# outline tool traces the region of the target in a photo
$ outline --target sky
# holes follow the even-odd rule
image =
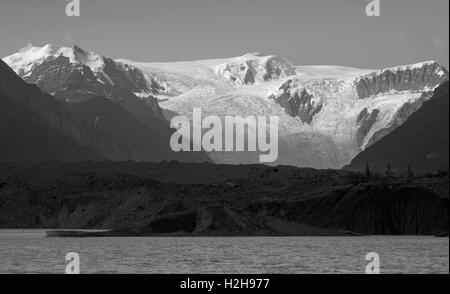
[[[64,12],[69,0],[0,0],[0,56],[4,57],[28,46],[42,46],[48,43],[56,45],[69,46],[76,44],[82,48],[113,58],[124,58],[137,61],[160,62],[232,57],[251,52],[259,52],[283,57],[297,65],[340,65],[374,69],[429,60],[435,60],[448,68],[449,64],[449,0],[380,0],[381,16],[368,18],[364,10],[370,0],[164,0],[80,0],[80,17],[68,17]]]

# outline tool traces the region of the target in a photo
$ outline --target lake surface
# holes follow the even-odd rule
[[[204,273],[235,274],[268,273],[365,273],[367,262],[365,258],[368,252],[377,252],[380,257],[381,273],[438,273],[449,274],[449,238],[380,236],[360,237],[180,237],[66,238],[45,238],[45,230],[0,230],[0,273],[64,273],[66,265],[65,255],[70,252],[77,252],[80,257],[80,265],[81,273],[179,273],[183,274]]]

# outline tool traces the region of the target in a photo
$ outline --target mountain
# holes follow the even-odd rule
[[[333,66],[295,66],[288,61],[275,56],[268,56],[258,53],[251,53],[237,58],[167,63],[142,63],[121,59],[116,62],[130,65],[140,69],[149,81],[154,81],[161,86],[154,95],[159,98],[159,104],[168,118],[174,114],[181,114],[192,118],[192,108],[201,108],[204,115],[214,114],[222,117],[230,115],[237,116],[279,116],[279,158],[274,164],[281,164],[319,168],[340,168],[346,165],[360,152],[373,144],[402,124],[430,98],[435,88],[448,79],[448,71],[437,63],[432,61],[380,70],[372,70]],[[258,162],[257,152],[241,152],[237,153],[211,152],[210,156],[216,163],[253,163]]]
[[[69,48],[47,45],[43,47],[35,47],[3,58],[25,81],[35,84],[58,99],[72,103],[85,101],[100,95],[120,105],[146,126],[156,131],[163,129],[159,123],[163,115],[167,120],[176,115],[184,115],[192,119],[193,108],[201,108],[203,116],[216,115],[222,119],[226,116],[277,116],[279,120],[279,156],[274,165],[280,164],[319,168],[343,168],[358,154],[400,126],[432,96],[434,89],[448,79],[448,70],[432,61],[378,70],[361,69],[336,66],[297,66],[280,57],[258,53],[251,53],[234,58],[166,63],[143,63],[123,59],[113,60],[77,47]],[[259,152],[211,152],[207,155],[216,163],[242,164],[259,162]],[[246,135],[246,128],[238,128],[235,135]]]
[[[93,159],[101,159],[92,148],[81,146],[69,138],[59,133],[44,121],[40,116],[13,99],[4,95],[0,90],[0,137],[3,141],[0,145],[0,162],[11,161],[46,161],[50,160],[75,161]]]
[[[67,104],[67,108],[73,113],[77,114],[87,125],[109,136],[119,138],[122,142],[126,142],[130,152],[128,156],[129,159],[150,161],[160,161],[163,159],[170,160],[168,159],[183,161],[197,161],[201,162],[201,156],[195,157],[196,153],[189,154],[187,153],[179,153],[171,152],[169,144],[170,140],[168,132],[165,137],[162,132],[166,126],[162,126],[160,130],[156,133],[151,130],[128,112],[118,104],[112,102],[108,99],[104,97],[96,97],[80,102]]]
[[[94,150],[97,155],[96,159],[150,161],[176,160],[185,161],[204,161],[208,159],[200,154],[182,153],[176,153],[171,150],[169,144],[169,126],[160,119],[156,119],[161,126],[158,130],[154,131],[117,104],[107,99],[95,99],[92,103],[87,100],[74,107],[66,102],[57,100],[52,96],[41,91],[36,85],[28,84],[23,80],[10,68],[2,61],[0,61],[0,91],[24,107],[35,116],[39,117],[54,131],[84,148]],[[9,116],[14,115],[13,109],[4,108],[2,112],[10,112]],[[121,133],[113,132],[112,128],[120,126]],[[63,160],[63,158],[57,156],[46,159]],[[23,137],[18,141],[26,143],[27,137]],[[19,133],[14,136],[21,137],[28,133]],[[84,160],[91,159],[90,156],[80,158]],[[98,121],[102,122],[96,125]]]
[[[161,111],[156,100],[151,94],[156,92],[158,86],[154,84],[148,84],[142,73],[133,67],[117,63],[110,59],[82,49],[77,46],[70,48],[56,46],[48,44],[43,47],[34,47],[7,57],[3,59],[14,71],[28,83],[38,85],[41,90],[47,93],[51,93],[56,99],[68,102],[80,102],[98,96],[103,96],[122,106],[148,127],[156,129],[160,126]],[[144,98],[140,100],[135,94],[139,95]]]
[[[434,95],[418,111],[411,115],[405,123],[389,134],[356,156],[347,168],[355,170],[360,170],[364,169],[367,162],[372,170],[382,171],[386,170],[386,166],[390,164],[394,170],[401,172],[407,171],[409,165],[414,171],[427,172],[435,172],[439,170],[444,169],[448,171],[449,167],[449,83],[448,81],[435,90]]]
[[[76,46],[69,48],[49,45],[42,47],[35,47],[14,54],[3,59],[25,82],[37,85],[43,92],[51,94],[55,99],[60,101],[71,111],[82,118],[85,123],[116,141],[121,141],[124,150],[120,151],[115,155],[107,155],[111,159],[124,160],[128,159],[150,161],[173,160],[188,162],[210,161],[204,153],[188,153],[184,152],[176,153],[171,150],[169,144],[172,131],[163,115],[156,98],[151,95],[161,87],[153,81],[148,81],[140,70],[129,65],[122,64]],[[100,124],[93,124],[96,118],[100,118]]]

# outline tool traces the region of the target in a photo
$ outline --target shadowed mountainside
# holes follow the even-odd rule
[[[200,162],[209,161],[208,157],[201,152],[193,153],[173,152],[169,145],[170,133],[169,123],[158,118],[154,118],[153,128],[148,127],[129,113],[125,108],[105,98],[96,98],[92,101],[87,101],[74,105],[55,100],[53,96],[44,93],[35,85],[27,84],[10,68],[0,59],[0,90],[4,95],[13,99],[35,117],[39,117],[45,124],[66,141],[73,141],[75,146],[79,145],[88,150],[92,149],[95,156],[86,156],[84,152],[69,158],[78,158],[82,160],[96,159],[150,161],[175,160],[187,162]],[[5,158],[4,161],[23,160],[40,160],[40,157],[32,158],[25,157]],[[16,132],[11,124],[9,131],[15,133],[16,137],[24,135],[19,128]],[[10,149],[14,148],[11,141],[5,140],[1,143]],[[25,137],[15,141],[34,145],[34,141],[28,141]],[[45,158],[47,160],[66,160],[66,158],[55,157]],[[12,112],[8,115],[13,115],[12,109],[4,108],[2,112]],[[49,141],[44,143],[50,145],[56,141]],[[15,146],[22,148],[28,148],[25,146]],[[42,136],[41,141],[48,137]],[[95,123],[101,121],[99,125]]]
[[[158,164],[105,162],[96,164],[82,163],[69,164],[49,163],[16,165],[12,164],[0,164],[0,228],[92,229],[111,229],[113,235],[193,235],[197,236],[314,235],[344,235],[365,234],[434,235],[448,231],[448,176],[437,176],[412,179],[396,178],[366,178],[360,174],[344,171],[301,169],[281,166],[276,168],[256,165],[250,166],[217,166],[209,164],[194,164],[162,163]],[[187,173],[183,178],[179,173]],[[208,175],[203,179],[203,172]]]
[[[449,170],[449,83],[448,81],[435,90],[433,97],[420,108],[417,112],[410,116],[406,122],[397,129],[385,137],[356,156],[351,163],[346,169],[355,170],[363,170],[368,162],[372,170],[381,171],[386,170],[386,166],[390,164],[392,168],[399,172],[403,172],[407,170],[409,165],[414,170],[422,172],[436,171],[440,169]]]
[[[76,143],[69,138],[59,133],[49,126],[41,117],[30,110],[13,99],[4,95],[0,90],[0,136],[1,140],[0,149],[0,161],[14,161],[31,160],[35,161],[56,160],[74,161],[81,160],[85,160],[89,158],[98,158],[94,150],[88,147],[84,147]]]

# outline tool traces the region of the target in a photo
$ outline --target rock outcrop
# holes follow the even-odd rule
[[[252,85],[256,83],[261,83],[293,75],[296,73],[294,66],[293,66],[285,60],[274,56],[259,56],[259,54],[248,54],[242,57],[242,60],[219,65],[216,69],[217,74],[224,77],[230,84],[236,87],[240,87],[246,85]]]
[[[14,67],[21,63],[13,60],[20,58],[21,54],[32,57],[27,58],[23,57],[22,64],[16,68],[16,72],[28,83],[35,84],[43,91],[52,95],[59,100],[71,103],[83,101],[99,96],[105,97],[127,109],[134,116],[146,125],[151,126],[156,116],[162,119],[162,112],[154,95],[161,87],[153,80],[147,81],[142,72],[133,66],[117,63],[111,59],[84,50],[76,46],[68,48],[47,45],[42,48],[29,49],[30,53],[23,52],[4,59]],[[139,99],[136,95],[145,96],[145,99]],[[32,50],[37,51],[33,54]]]
[[[347,168],[353,170],[363,170],[368,162],[372,171],[377,171],[382,172],[386,170],[386,166],[390,165],[395,172],[404,173],[409,167],[417,172],[436,172],[440,170],[449,170],[449,83],[448,81],[436,89],[433,96],[417,111],[413,114],[398,128],[356,156]]]
[[[448,77],[448,71],[437,63],[435,62],[427,62],[418,64],[410,66],[406,66],[395,68],[386,69],[361,76],[355,80],[356,88],[359,98],[362,99],[382,93],[387,93],[393,90],[398,91],[416,91],[426,89],[432,90]]]
[[[253,166],[251,172],[233,180],[237,185],[229,186],[227,181],[205,184],[187,184],[165,183],[154,181],[148,172],[153,167],[148,164],[119,163],[115,164],[92,164],[87,168],[80,169],[83,164],[72,164],[69,168],[53,163],[16,166],[9,164],[0,167],[0,228],[95,229],[109,230],[107,235],[236,236],[288,236],[377,234],[384,235],[435,235],[448,230],[449,221],[448,200],[448,176],[409,179],[403,178],[371,178],[343,171],[317,171],[285,167],[271,168],[263,166]],[[216,166],[213,173],[221,174],[241,167]],[[200,172],[209,165],[178,165],[180,169],[188,168]],[[158,173],[165,174],[169,166],[158,165]],[[115,165],[120,165],[121,172],[117,174]]]
[[[140,106],[141,103],[147,104],[139,99],[138,104],[125,103],[134,109],[133,113],[142,115],[140,120],[124,107],[105,98],[91,99],[72,105],[65,102],[56,100],[53,96],[42,92],[39,87],[33,84],[28,84],[23,80],[10,68],[2,61],[0,61],[0,92],[13,99],[21,105],[41,118],[51,128],[62,136],[72,141],[77,145],[95,151],[96,157],[84,157],[80,160],[98,159],[160,161],[165,160],[194,161],[209,161],[208,157],[202,154],[174,153],[168,144],[171,134],[168,122],[156,117],[151,112]],[[56,157],[45,160],[56,160],[62,158]],[[6,139],[2,144],[9,144]],[[100,119],[102,124],[97,124]]]
[[[276,95],[271,95],[270,99],[272,99],[282,106],[290,116],[295,117],[299,117],[303,123],[311,123],[315,114],[321,111],[322,105],[321,100],[314,97],[313,94],[308,93],[307,90],[299,85],[293,80],[287,80],[280,88],[281,93]]]
[[[358,124],[357,135],[356,133],[358,146],[362,147],[362,146],[367,135],[376,121],[379,113],[379,109],[374,109],[369,113],[368,109],[364,108],[362,112],[358,115],[356,122]]]
[[[38,83],[42,89],[61,100],[78,101],[102,96],[121,106],[147,127],[155,131],[162,128],[158,122],[162,115],[159,106],[163,107],[166,118],[182,115],[192,119],[193,109],[201,108],[203,113],[214,114],[222,119],[227,116],[277,116],[279,120],[279,150],[277,159],[272,165],[287,164],[300,167],[327,168],[341,168],[349,164],[354,157],[399,127],[432,96],[434,88],[448,80],[448,70],[433,61],[381,70],[360,69],[338,66],[296,66],[283,59],[272,55],[252,54],[231,58],[208,60],[172,62],[168,63],[136,62],[129,60],[112,60],[77,47],[71,48],[46,46],[22,51],[3,58],[21,77],[31,83]],[[227,152],[209,152],[210,157],[217,163],[231,163],[235,164],[258,163],[259,152],[243,152],[231,154]]]

